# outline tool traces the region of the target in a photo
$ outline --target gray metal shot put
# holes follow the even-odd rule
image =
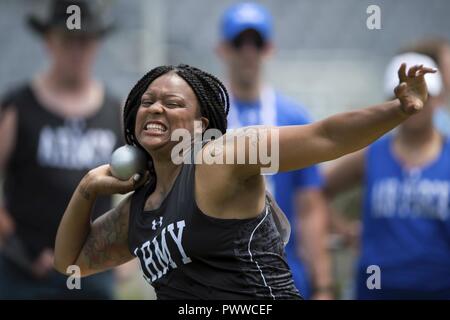
[[[139,173],[141,174],[145,172],[147,163],[147,159],[143,151],[134,146],[128,145],[124,145],[114,151],[112,155],[110,164],[111,170],[112,175],[121,180],[127,180],[131,178],[134,174]]]

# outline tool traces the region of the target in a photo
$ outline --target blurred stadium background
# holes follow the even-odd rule
[[[450,37],[450,2],[446,0],[321,0],[265,0],[260,2],[268,7],[275,19],[275,38],[276,54],[270,62],[266,75],[276,87],[304,104],[316,120],[334,113],[373,103],[382,99],[382,76],[386,62],[399,48],[425,36]],[[115,93],[124,99],[134,83],[142,74],[156,65],[185,63],[194,65],[220,75],[224,74],[221,64],[213,50],[218,40],[218,25],[220,16],[225,8],[236,1],[183,0],[114,0],[112,12],[118,21],[118,29],[104,43],[96,67],[96,75],[106,82]],[[10,88],[27,79],[45,64],[44,48],[37,37],[27,29],[24,18],[29,9],[40,6],[40,0],[0,0],[0,95]],[[333,247],[341,298],[348,298],[354,252]],[[120,287],[119,298],[151,298],[152,294],[138,274],[135,279],[129,279]],[[381,30],[369,30],[366,26],[367,6],[377,4],[381,9]],[[358,215],[358,204],[351,195],[339,201],[344,211],[351,215]]]

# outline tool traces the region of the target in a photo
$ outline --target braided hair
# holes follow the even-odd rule
[[[152,82],[157,78],[169,72],[174,72],[188,83],[194,92],[198,100],[200,109],[201,116],[209,120],[208,128],[218,129],[223,135],[226,131],[227,127],[227,115],[229,111],[229,98],[227,90],[221,81],[216,77],[206,72],[194,67],[185,64],[181,64],[177,66],[169,65],[156,67],[143,76],[135,85],[130,92],[126,101],[123,114],[123,125],[125,140],[127,144],[134,145],[145,151],[143,147],[139,144],[135,135],[135,129],[136,115],[141,102],[142,96]],[[156,177],[153,166],[152,160],[149,154],[146,152],[149,162],[150,175],[156,183]]]

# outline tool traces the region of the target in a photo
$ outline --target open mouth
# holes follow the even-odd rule
[[[166,125],[161,122],[157,121],[149,121],[144,125],[144,129],[147,133],[154,134],[162,134],[168,131]]]

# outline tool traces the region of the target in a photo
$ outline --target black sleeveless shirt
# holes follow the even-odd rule
[[[45,109],[37,99],[30,85],[23,85],[5,96],[2,102],[3,107],[14,107],[17,113],[16,143],[6,168],[4,186],[5,206],[15,221],[17,234],[33,259],[46,247],[53,248],[58,225],[73,193],[79,182],[89,169],[109,162],[111,153],[121,142],[120,123],[120,101],[106,93],[101,107],[96,114],[86,118],[72,119],[65,119]],[[93,214],[94,219],[111,208],[111,197],[100,197],[96,202]]]
[[[250,219],[218,219],[206,215],[196,206],[194,181],[195,164],[184,164],[171,190],[158,209],[149,211],[143,211],[146,200],[153,190],[150,182],[137,190],[132,197],[130,211],[129,231],[128,235],[130,252],[139,258],[144,277],[155,289],[158,299],[300,299],[299,293],[295,286],[285,255],[282,239],[276,228],[270,206],[266,202],[266,208],[258,217]]]

